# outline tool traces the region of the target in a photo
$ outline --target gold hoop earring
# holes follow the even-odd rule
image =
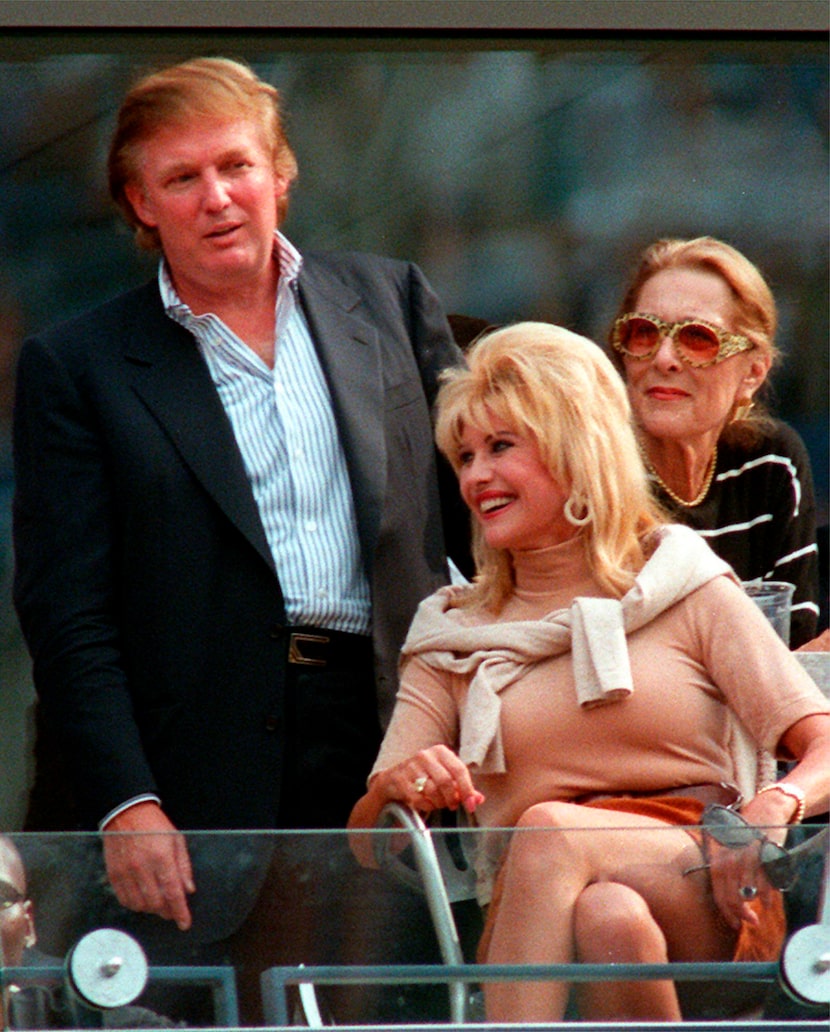
[[[749,401],[737,405],[730,421],[734,423],[746,419],[755,406],[754,400],[750,399]]]
[[[587,501],[583,499],[575,499],[574,496],[569,496],[565,502],[564,507],[564,515],[567,521],[572,525],[576,527],[583,527],[591,521],[592,515]],[[577,504],[582,508],[583,515],[577,516],[574,512],[574,505]]]

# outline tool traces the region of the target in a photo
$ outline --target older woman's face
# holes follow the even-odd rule
[[[669,338],[665,337],[656,353],[649,359],[624,358],[625,375],[632,406],[638,423],[651,437],[693,440],[703,438],[716,440],[737,405],[748,402],[765,378],[770,362],[757,348],[734,355],[717,364],[702,368],[692,367],[679,359]],[[695,268],[673,268],[658,272],[644,284],[637,299],[636,311],[653,315],[668,323],[699,319],[734,332],[734,303],[729,286],[717,273]]]

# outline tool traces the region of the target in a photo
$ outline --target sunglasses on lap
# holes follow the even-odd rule
[[[711,804],[705,807],[701,817],[701,826],[704,832],[721,845],[730,849],[739,849],[747,847],[756,841],[760,842],[760,850],[759,861],[770,884],[779,891],[786,891],[792,888],[797,876],[796,864],[789,851],[768,839],[760,829],[749,824],[738,812],[717,804]]]

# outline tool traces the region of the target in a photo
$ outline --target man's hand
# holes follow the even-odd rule
[[[180,930],[185,931],[191,927],[191,916],[186,895],[195,891],[191,864],[185,840],[154,801],[142,801],[117,814],[106,826],[103,835],[105,861],[109,879],[119,901],[124,907],[138,912],[153,913],[175,922]]]

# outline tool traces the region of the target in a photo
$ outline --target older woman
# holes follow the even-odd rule
[[[463,496],[473,515],[478,575],[474,585],[444,588],[422,603],[407,639],[397,705],[365,794],[352,812],[350,827],[370,827],[387,801],[398,800],[424,811],[463,806],[484,827],[517,831],[488,833],[480,870],[481,900],[490,904],[479,956],[493,963],[619,962],[773,957],[783,936],[781,899],[759,866],[759,849],[774,849],[759,827],[779,826],[770,836],[782,841],[786,825],[826,809],[830,790],[830,712],[821,694],[740,587],[726,564],[688,527],[666,525],[651,495],[631,424],[625,389],[608,359],[594,343],[554,326],[527,322],[495,332],[472,346],[468,369],[449,372],[439,395],[438,442],[458,473]],[[660,981],[585,986],[580,993],[581,1014],[591,1019],[676,1020],[681,1014],[674,983]],[[556,982],[520,982],[486,987],[487,1016],[494,1021],[553,1021],[564,1014],[568,988]],[[781,784],[756,791],[756,745],[799,761]],[[706,803],[708,832],[686,828],[699,822]]]
[[[789,581],[795,585],[791,632],[791,647],[799,647],[815,635],[818,610],[818,572],[813,485],[806,450],[796,432],[763,413],[755,401],[778,354],[775,342],[777,314],[771,291],[757,268],[732,246],[709,237],[687,240],[661,239],[644,250],[611,332],[611,344],[629,390],[644,455],[659,500],[677,520],[698,530],[744,581],[760,578]]]

